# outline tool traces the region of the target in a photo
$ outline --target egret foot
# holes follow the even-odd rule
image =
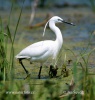
[[[38,79],[40,79],[40,75],[38,75]]]
[[[56,67],[55,69],[53,65],[50,65],[49,75],[51,79],[52,78],[56,77],[58,68]]]
[[[31,74],[28,73],[26,77],[23,79],[28,79],[26,78],[30,77]]]

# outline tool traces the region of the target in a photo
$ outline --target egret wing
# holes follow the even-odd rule
[[[47,45],[44,44],[44,41],[40,41],[42,42],[38,42],[31,45],[22,50],[16,57],[17,58],[28,58],[40,56],[45,54],[48,50],[49,49]]]

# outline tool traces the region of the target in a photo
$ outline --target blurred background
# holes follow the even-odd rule
[[[65,90],[70,91],[77,90],[85,92],[85,94],[80,96],[78,95],[72,94],[68,96],[66,96],[65,100],[80,100],[85,98],[87,100],[95,100],[95,85],[94,87],[95,81],[94,75],[95,71],[95,51],[94,53],[95,47],[95,0],[25,0],[24,4],[23,3],[24,0],[0,0],[0,69],[1,73],[0,74],[0,89],[1,91],[0,96],[1,100],[18,100],[16,99],[25,100],[38,100],[63,100],[64,96],[63,95]],[[57,63],[59,69],[58,70],[58,77],[56,78],[51,79],[49,76],[48,71],[49,73],[49,67],[47,67],[51,62],[52,64],[51,60],[49,60],[45,63],[42,71],[41,80],[37,80],[37,76],[39,69],[39,63],[33,63],[31,66],[30,63],[26,61],[23,61],[24,64],[31,74],[31,75],[30,79],[23,81],[25,80],[23,80],[26,75],[24,71],[21,66],[22,65],[19,65],[14,56],[19,53],[22,49],[31,44],[35,42],[48,39],[51,40],[55,40],[55,34],[47,27],[45,36],[43,38],[42,36],[44,27],[46,23],[52,16],[56,16],[56,15],[60,17],[69,22],[71,22],[75,24],[75,26],[72,26],[64,24],[57,24],[61,31],[63,36],[63,45],[62,50]],[[10,95],[10,96],[6,94],[6,91],[22,91],[26,89],[28,91],[32,91],[36,92],[32,95],[20,94],[15,98],[15,95]],[[65,67],[66,69],[62,77],[61,72],[64,68]],[[75,82],[78,86],[71,88],[74,84]],[[87,75],[87,71],[92,75],[92,76]],[[3,33],[8,35],[1,37]],[[66,83],[70,83],[67,87]],[[8,84],[5,84],[8,79]],[[70,61],[73,63],[68,63],[68,61]],[[37,84],[38,85],[33,85],[33,84]],[[70,74],[65,74],[68,73]],[[28,82],[28,87],[27,85]],[[22,12],[21,11],[22,8]]]
[[[54,7],[62,7],[71,6],[75,7],[82,6],[92,7],[93,4],[94,6],[95,1],[93,0],[71,0],[73,1],[69,0],[53,0],[55,1],[47,0],[26,0],[24,6],[25,7],[30,7],[33,2],[34,1],[38,1],[38,5],[41,7],[51,6]],[[13,2],[15,2],[15,6],[18,5],[20,5],[21,7],[22,3],[23,0],[0,0],[0,9],[6,9],[7,10],[11,8],[12,1]]]

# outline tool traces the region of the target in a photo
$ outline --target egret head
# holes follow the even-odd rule
[[[63,19],[57,16],[52,17],[49,21],[50,23],[50,21],[56,23],[62,23]]]
[[[55,16],[51,18],[46,24],[44,28],[43,36],[44,36],[47,25],[49,22],[58,23],[64,23],[69,24],[75,26],[73,23],[68,22],[64,20],[58,16]]]
[[[69,24],[74,26],[74,24],[66,21],[59,17],[59,16],[55,16],[53,17],[48,21],[53,21],[55,23],[64,23]]]

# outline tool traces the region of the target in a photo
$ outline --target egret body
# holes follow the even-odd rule
[[[38,76],[39,79],[40,77],[41,71],[43,63],[49,58],[52,58],[54,60],[56,59],[59,52],[62,46],[63,42],[63,40],[62,35],[60,29],[54,24],[59,23],[66,23],[72,25],[73,25],[75,24],[71,23],[65,21],[61,18],[57,16],[52,17],[48,22],[47,22],[45,26],[43,35],[45,34],[45,30],[48,23],[49,23],[49,26],[51,30],[55,33],[56,37],[55,41],[51,40],[46,40],[42,41],[32,44],[24,49],[18,54],[16,56],[17,60],[18,58],[20,63],[21,64],[25,71],[27,75],[29,75],[28,71],[27,71],[22,62],[23,59],[27,59],[31,62],[29,63],[36,62],[40,62],[41,65],[40,68]]]

